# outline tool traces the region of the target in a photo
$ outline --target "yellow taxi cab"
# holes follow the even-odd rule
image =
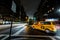
[[[32,27],[34,29],[36,29],[44,31],[47,33],[56,33],[56,30],[55,23],[51,21],[40,21],[38,22],[33,24]]]

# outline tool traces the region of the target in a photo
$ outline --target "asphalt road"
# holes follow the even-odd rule
[[[21,24],[23,25],[15,26],[12,28],[11,39],[12,40],[60,40],[60,29],[57,30],[56,35],[51,35],[41,31],[35,30],[29,27],[30,26],[24,26],[27,24]],[[7,29],[1,30],[0,31],[0,40],[8,40],[9,38],[10,29],[8,27]]]

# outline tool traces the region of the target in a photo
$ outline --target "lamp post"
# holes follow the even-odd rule
[[[9,36],[9,40],[11,40],[11,36],[12,30],[13,18],[13,17],[14,16],[10,15],[11,17],[10,22],[11,20],[11,24]]]

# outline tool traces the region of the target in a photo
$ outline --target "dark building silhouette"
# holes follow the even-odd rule
[[[15,17],[19,17],[20,15],[19,16],[20,10],[20,0],[0,0],[0,16],[1,14],[2,18],[9,17],[10,19],[11,16]],[[14,1],[16,5],[16,13],[14,13],[11,9],[12,5],[12,1]]]
[[[41,1],[38,8],[36,13],[34,15],[37,19],[38,20],[45,18],[56,18],[60,16],[56,16],[58,15],[54,13],[54,12],[56,8],[56,4],[57,6],[56,0],[41,0]],[[48,14],[46,15],[44,17],[44,14]]]
[[[20,16],[22,21],[25,21],[27,16],[23,6],[21,4],[21,12]]]

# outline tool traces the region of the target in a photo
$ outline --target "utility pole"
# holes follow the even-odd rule
[[[11,23],[10,30],[9,36],[9,40],[11,40],[11,36],[12,30],[13,18],[12,14],[11,16],[11,20],[10,18]]]

